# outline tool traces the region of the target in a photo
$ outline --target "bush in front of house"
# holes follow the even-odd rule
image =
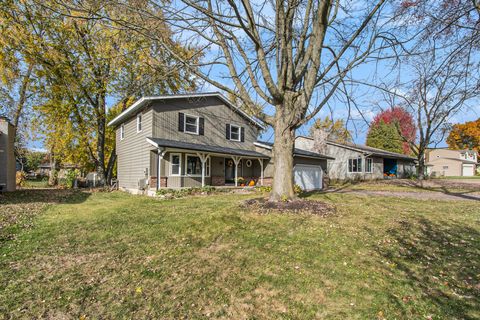
[[[203,187],[197,187],[185,188],[175,189],[171,188],[163,189],[159,189],[156,193],[157,196],[162,196],[168,198],[180,198],[185,197],[190,195],[205,194],[211,194],[217,191],[216,187],[210,186],[205,186]]]

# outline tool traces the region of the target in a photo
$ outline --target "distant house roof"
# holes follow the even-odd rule
[[[220,154],[224,154],[237,156],[252,157],[258,158],[269,159],[270,157],[256,151],[230,148],[208,145],[204,145],[195,143],[191,143],[173,140],[149,137],[146,142],[148,142],[156,147],[166,147],[178,149],[200,151]]]
[[[352,143],[341,143],[329,140],[327,140],[327,144],[349,149],[360,152],[369,154],[375,156],[386,158],[400,159],[407,160],[415,161],[416,159],[410,156],[398,153],[388,151],[363,145]],[[312,140],[314,140],[313,138],[305,136],[299,136],[296,138],[300,137]]]
[[[463,163],[470,164],[477,164],[477,162],[472,160],[463,159],[459,158],[445,157],[440,157],[438,158],[434,158],[429,161],[429,162],[433,162],[438,161],[445,159],[457,161],[459,161]]]
[[[235,105],[229,100],[225,96],[218,92],[210,92],[206,93],[180,94],[169,95],[153,96],[142,97],[134,103],[128,108],[108,123],[109,126],[116,126],[122,123],[129,117],[146,106],[152,101],[162,100],[181,99],[195,98],[206,97],[215,97],[219,99],[229,107],[236,112],[248,120],[253,124],[262,129],[264,128],[263,124],[260,121],[249,115]]]
[[[305,150],[297,148],[294,148],[294,156],[311,158],[324,159],[333,160],[336,158],[331,157],[318,153],[312,152]],[[275,143],[262,141],[258,141],[254,143],[256,146],[263,147],[267,149],[272,149]]]

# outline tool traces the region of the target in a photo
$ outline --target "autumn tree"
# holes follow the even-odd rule
[[[55,158],[65,162],[79,162],[87,165],[92,164],[101,177],[108,181],[112,178],[115,161],[115,146],[107,136],[108,98],[125,108],[130,100],[145,94],[163,93],[193,87],[193,82],[184,68],[174,65],[163,47],[146,38],[132,32],[111,21],[119,19],[141,20],[144,25],[161,36],[162,42],[168,42],[169,49],[181,56],[186,56],[189,52],[171,39],[172,34],[163,21],[133,15],[103,1],[84,3],[86,10],[81,13],[70,6],[73,2],[44,1],[41,4],[35,1],[25,0],[16,9],[14,22],[19,25],[34,24],[38,21],[46,21],[41,34],[36,33],[38,57],[41,67],[39,74],[42,78],[43,89],[40,103],[36,105],[38,128]],[[110,17],[109,24],[96,18],[96,14]]]
[[[480,155],[480,117],[478,120],[466,122],[462,124],[457,124],[453,125],[451,130],[446,140],[448,146],[452,149],[466,149],[475,150]]]
[[[374,147],[378,147],[383,144],[389,145],[388,141],[380,143],[369,144],[369,140],[368,138],[373,131],[378,132],[386,129],[385,125],[389,125],[398,131],[397,135],[393,135],[395,142],[392,142],[393,146],[389,149],[384,149],[396,152],[403,153],[408,155],[412,153],[410,145],[415,143],[416,137],[416,127],[414,121],[413,116],[403,108],[399,106],[395,106],[382,111],[375,116],[370,125],[369,132],[367,135],[367,145]],[[376,127],[381,125],[383,122],[383,128],[376,131]],[[383,137],[384,140],[392,138],[390,135]],[[399,142],[403,146],[399,149],[397,146]],[[398,151],[393,151],[394,149]]]
[[[328,140],[339,142],[341,143],[350,142],[352,141],[352,137],[350,132],[347,128],[344,120],[341,119],[334,120],[328,116],[323,119],[319,118],[315,120],[310,129],[310,135],[313,136],[315,130],[322,130],[326,132]]]

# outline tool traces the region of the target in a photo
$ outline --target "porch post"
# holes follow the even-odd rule
[[[261,185],[262,187],[264,183],[263,179],[264,181],[264,173],[263,164],[264,166],[263,161],[263,159],[258,159],[259,163],[260,163],[261,171]]]
[[[199,158],[201,162],[202,166],[202,187],[206,186],[205,185],[205,173],[206,175],[205,169],[205,165],[209,157],[209,155],[204,153],[197,153],[197,155]]]
[[[232,155],[233,162],[234,160],[235,168],[235,187],[239,186],[238,185],[238,165],[242,158],[241,157],[233,156]]]
[[[159,148],[158,151],[157,172],[157,178],[156,189],[157,191],[160,189],[161,185],[161,161],[163,158],[166,152],[162,149]]]

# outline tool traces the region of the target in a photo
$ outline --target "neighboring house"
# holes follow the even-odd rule
[[[425,158],[427,169],[427,175],[434,176],[474,176],[478,160],[478,155],[475,151],[469,150],[451,150],[444,148],[439,148],[435,149],[431,149],[427,150]]]
[[[241,176],[247,184],[268,185],[272,183],[272,172],[271,145],[255,143],[263,125],[234,105],[219,93],[202,93],[198,94],[170,95],[141,98],[108,124],[116,128],[117,173],[119,188],[135,193],[147,191],[149,193],[164,187],[170,188],[191,187],[206,185],[221,186],[238,184]],[[326,158],[312,152],[307,156],[296,155],[299,164],[303,158],[306,163],[313,162],[319,168],[326,163]]]
[[[71,170],[79,169],[79,171],[82,167],[78,165],[72,164],[66,164],[58,165],[57,163],[56,167],[57,173],[57,178],[61,179],[65,178],[68,171]],[[50,162],[46,162],[39,165],[38,168],[35,173],[38,176],[43,176],[45,177],[50,176],[50,173],[52,169],[52,164],[51,166]]]
[[[302,149],[321,153],[336,159],[329,161],[327,171],[329,179],[334,180],[370,180],[396,177],[399,178],[405,178],[415,173],[415,158],[402,154],[387,151],[380,149],[352,143],[340,143],[328,140],[320,141],[315,141],[312,137],[298,136],[296,139],[295,146]]]
[[[16,188],[16,164],[14,150],[14,126],[10,123],[6,117],[0,117],[0,192],[7,191],[14,191]]]

